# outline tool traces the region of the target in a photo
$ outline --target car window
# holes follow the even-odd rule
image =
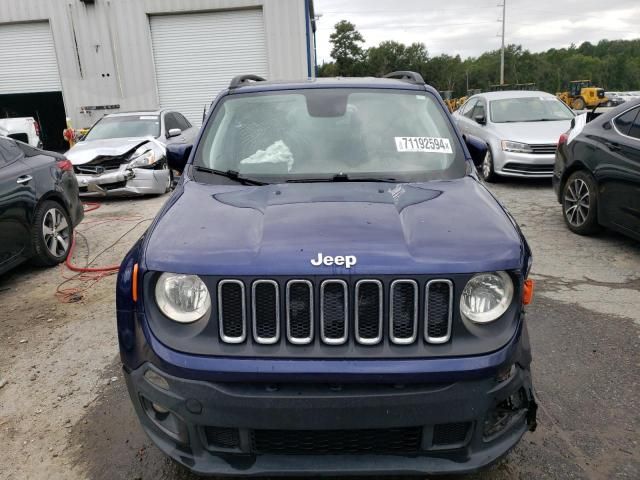
[[[571,120],[575,116],[571,109],[562,102],[556,98],[551,96],[534,96],[530,97],[521,97],[492,100],[489,105],[490,115],[492,123],[507,123],[530,122]]]
[[[629,132],[629,136],[633,137],[637,139],[640,139],[640,109],[635,109],[639,111],[638,112],[633,123]]]
[[[302,180],[312,178],[331,178],[339,174],[358,177],[381,176],[412,181],[445,178],[458,178],[466,175],[466,164],[461,146],[450,121],[434,96],[425,92],[344,88],[340,89],[305,89],[293,91],[251,93],[228,96],[216,108],[196,152],[195,165],[222,171],[231,170],[267,181]]]
[[[104,117],[95,124],[87,134],[84,139],[86,141],[118,138],[137,137],[158,137],[160,134],[160,120],[158,115],[133,115]]]
[[[182,129],[179,124],[174,113],[170,112],[165,115],[165,129],[167,133],[172,129]]]
[[[639,110],[640,112],[640,107],[636,107],[620,115],[614,119],[615,125],[619,132],[625,135],[629,135],[629,132],[634,121],[638,115]]]
[[[472,99],[468,100],[462,108],[460,113],[464,116],[470,118],[471,118],[471,113],[473,109],[478,101],[477,97]]]
[[[478,116],[486,116],[485,109],[485,105],[483,101],[478,101],[473,110],[473,113],[471,114],[471,118],[474,118]]]
[[[23,157],[24,155],[22,151],[14,141],[4,138],[0,138],[0,167],[10,164]]]

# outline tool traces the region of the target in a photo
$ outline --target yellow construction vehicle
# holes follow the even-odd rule
[[[569,91],[559,92],[556,94],[559,99],[565,103],[571,108],[575,110],[582,110],[586,108],[594,108],[608,101],[608,99],[605,95],[604,89],[594,86],[591,80],[576,80],[569,82]]]
[[[445,91],[441,91],[439,92],[444,102],[447,106],[450,112],[452,113],[456,108],[456,101],[453,97],[453,91],[451,90],[447,90]]]

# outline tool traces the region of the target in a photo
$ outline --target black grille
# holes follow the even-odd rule
[[[312,333],[312,287],[310,283],[299,281],[295,281],[290,283],[288,287],[287,306],[287,314],[288,334],[290,340],[299,343],[307,343],[311,341]]]
[[[531,151],[532,149],[532,153],[537,154],[555,154],[557,148],[557,144],[532,144],[534,145],[530,145]]]
[[[227,281],[219,283],[219,312],[220,330],[222,335],[227,338],[227,341],[243,341],[245,336],[245,320],[246,322],[244,291],[243,285],[234,281]]]
[[[99,166],[103,168],[103,170],[116,170],[121,167],[119,166],[128,162],[122,156],[98,156],[91,161],[83,165],[90,166]]]
[[[289,344],[302,345],[313,343],[316,333],[320,333],[322,344],[341,345],[349,342],[364,345],[375,345],[389,341],[397,345],[408,345],[416,342],[419,332],[425,342],[434,344],[445,343],[450,340],[454,289],[451,280],[437,279],[418,284],[414,279],[397,279],[390,283],[371,278],[361,279],[354,283],[332,278],[323,281],[318,289],[310,280],[296,279],[285,281],[258,279],[250,283],[237,280],[226,279],[219,281],[217,288],[217,306],[220,340],[225,343],[243,343],[247,337],[260,344],[274,344],[280,342],[283,335]],[[280,291],[285,291],[282,299]],[[320,317],[319,326],[317,318],[318,313]],[[285,335],[280,334],[284,328]]]
[[[403,428],[354,430],[255,430],[252,434],[252,445],[254,453],[269,454],[374,454],[405,454],[418,453],[421,447],[422,431],[421,427]]]
[[[391,320],[392,340],[397,343],[410,343],[415,339],[417,326],[417,287],[415,283],[411,281],[399,281],[392,284],[391,299]]]
[[[505,164],[503,168],[504,171],[517,173],[540,174],[552,174],[554,169],[554,165],[552,164],[544,165],[546,164],[535,165],[537,164],[527,164],[512,162],[508,162],[510,163]]]
[[[279,309],[278,288],[277,283],[270,281],[259,281],[253,284],[253,302],[254,330],[256,341],[263,343],[273,343],[278,340],[279,334]]]
[[[322,287],[322,308],[321,313],[322,333],[326,343],[334,343],[338,344],[346,341],[347,317],[347,308],[346,285],[340,281],[325,281]]]
[[[356,290],[357,326],[357,336],[360,343],[376,343],[381,340],[382,330],[382,300],[381,296],[382,292],[381,284],[379,282],[366,280],[359,283]]]
[[[205,427],[205,434],[208,445],[213,448],[232,449],[236,449],[240,447],[239,433],[238,429],[222,427]]]
[[[450,307],[452,291],[452,287],[449,282],[441,281],[433,281],[428,284],[427,289],[427,298],[426,296],[427,307],[426,311],[427,323],[426,332],[428,341],[443,339],[447,340],[450,332]]]
[[[433,437],[433,446],[456,446],[464,443],[466,439],[470,424],[468,423],[455,423],[439,424],[434,426]]]

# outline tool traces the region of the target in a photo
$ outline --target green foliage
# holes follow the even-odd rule
[[[367,75],[380,76],[395,70],[412,70],[421,73],[427,82],[440,90],[454,90],[454,96],[465,96],[468,87],[485,89],[499,82],[500,50],[494,50],[463,60],[459,55],[453,56],[445,54],[429,57],[425,44],[415,43],[408,46],[397,41],[385,41],[374,47],[363,50],[364,39],[351,22],[340,21],[330,39],[333,46],[331,55],[335,62],[322,64],[319,76],[356,76]],[[533,53],[519,45],[509,45],[505,52],[505,83],[536,83],[539,89],[553,93],[566,89],[570,80],[591,79],[595,84],[608,90],[640,90],[640,39],[632,40],[602,40],[595,44],[588,42],[559,49],[550,49],[544,52]]]
[[[355,25],[347,21],[343,20],[335,25],[335,31],[330,36],[330,42],[332,45],[331,56],[335,61],[337,75],[344,76],[354,76],[358,75],[363,58],[364,53],[360,44],[364,43],[364,39],[360,33],[355,29]]]

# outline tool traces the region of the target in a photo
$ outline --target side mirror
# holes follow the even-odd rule
[[[478,114],[474,116],[474,120],[479,124],[484,125],[486,124],[486,118],[484,114]]]
[[[167,133],[167,138],[170,138],[175,137],[181,135],[182,131],[180,128],[171,128],[173,129],[169,129]]]
[[[175,170],[181,173],[184,171],[186,165],[192,150],[193,146],[192,144],[171,144],[166,147],[167,162],[170,169]]]
[[[465,134],[463,137],[464,140],[473,162],[477,167],[481,166],[484,161],[486,155],[488,150],[487,144],[482,140],[477,137]]]
[[[606,130],[610,130],[612,129],[612,125],[611,121],[607,121],[601,126]]]

